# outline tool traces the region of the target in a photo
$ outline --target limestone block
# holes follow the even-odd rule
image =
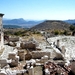
[[[19,37],[9,37],[9,41],[10,41],[14,42],[19,41]]]
[[[60,53],[56,53],[54,59],[55,60],[63,60],[64,59],[62,55]]]
[[[5,59],[1,59],[0,62],[0,64],[5,63],[7,63],[7,60]]]
[[[20,46],[22,49],[25,49],[24,43],[21,43]]]
[[[32,57],[32,55],[30,54],[26,54],[25,56],[25,60],[30,60]]]
[[[17,60],[13,60],[11,61],[13,62],[9,63],[10,67],[14,67],[18,66],[18,61]]]
[[[20,46],[22,49],[36,49],[36,44],[32,42],[27,42],[25,43],[21,43]]]
[[[25,56],[24,51],[25,50],[19,50],[18,52],[19,60],[23,61]]]
[[[19,58],[18,56],[15,56],[15,59],[10,62],[12,63],[9,63],[10,67],[14,67],[18,66]]]
[[[14,61],[16,54],[14,53],[9,53],[8,58],[9,59],[13,59]]]
[[[1,68],[2,68],[7,65],[7,60],[6,59],[2,59],[0,60]]]
[[[17,44],[13,42],[9,42],[8,45],[11,46],[15,47],[16,45]]]
[[[32,42],[31,42],[29,43],[28,44],[28,48],[31,49],[36,49],[36,44]]]
[[[50,52],[46,52],[40,51],[32,51],[32,58],[37,59],[39,59],[45,55],[49,56],[48,57],[49,60],[50,56]]]

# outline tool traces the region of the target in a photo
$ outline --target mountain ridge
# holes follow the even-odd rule
[[[66,30],[70,28],[68,27],[72,24],[69,24],[63,21],[57,20],[48,20],[44,21],[44,22],[37,25],[31,28],[31,29],[36,30],[56,30],[54,29],[62,30]]]
[[[11,19],[3,18],[3,25],[16,25],[26,28],[24,27],[29,28],[30,28],[35,26],[47,20],[25,20],[22,18],[15,19]],[[70,19],[68,20],[62,20],[65,22],[70,24],[74,24],[75,26],[75,19]],[[61,21],[61,20],[60,19],[60,21]]]

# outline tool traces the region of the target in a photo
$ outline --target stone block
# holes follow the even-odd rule
[[[14,53],[9,53],[8,58],[9,59],[13,59],[14,61],[16,54]]]
[[[2,68],[7,65],[7,60],[6,59],[2,59],[1,58],[0,63],[1,68]]]
[[[19,50],[18,52],[19,60],[23,61],[25,56],[24,51],[25,50]]]
[[[47,55],[49,60],[50,56],[50,52],[46,52],[40,51],[32,51],[32,58],[35,59],[41,59],[41,57],[44,57],[42,56]]]

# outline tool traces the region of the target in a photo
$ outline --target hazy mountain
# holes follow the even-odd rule
[[[74,24],[75,23],[75,19],[71,20],[63,20],[66,22],[70,24]]]
[[[15,26],[13,25],[19,26],[23,28],[30,28],[35,26],[45,21],[46,20],[38,20],[40,21],[32,20],[24,20],[23,18],[15,19],[8,19],[4,18],[3,21],[3,25],[8,25],[10,29],[10,25]],[[64,20],[64,22],[71,24],[75,24],[75,20]],[[55,20],[54,19],[54,21],[55,21]]]
[[[70,24],[67,23],[63,21],[55,20],[46,20],[48,21],[44,21],[44,22],[37,25],[31,28],[32,29],[33,29],[36,30],[34,29],[39,30],[48,30],[61,29],[62,30],[69,29]]]
[[[32,21],[34,20],[27,21],[22,18],[18,18],[20,19],[3,19],[3,25],[19,25],[20,26],[29,28],[34,26],[42,22],[43,21]]]

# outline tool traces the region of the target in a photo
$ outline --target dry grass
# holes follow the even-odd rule
[[[34,37],[36,41],[40,42],[39,43],[45,40],[43,40],[44,38],[42,35],[38,34],[33,34],[29,36],[21,37],[25,40],[23,41],[28,41],[29,39]]]
[[[33,33],[32,37],[33,37],[39,42],[43,41],[44,37],[42,35],[36,34],[34,35]]]

